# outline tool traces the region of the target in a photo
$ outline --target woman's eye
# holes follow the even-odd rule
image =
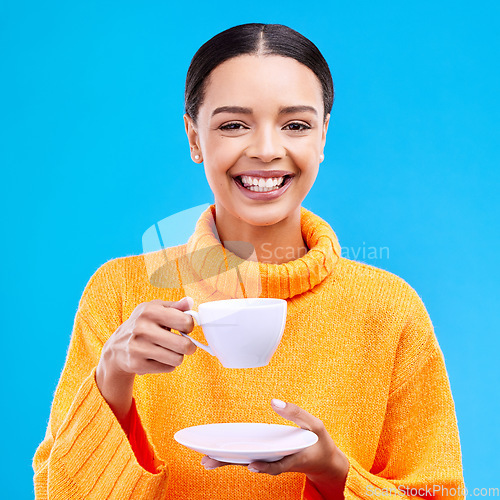
[[[243,126],[242,124],[233,122],[225,125],[220,126],[219,129],[224,130],[240,130],[239,126],[240,127],[244,127]]]
[[[300,132],[302,131],[312,129],[309,125],[302,123],[298,122],[294,122],[285,126],[285,129],[289,127],[289,130]],[[219,130],[225,130],[230,131],[241,130],[245,128],[241,123],[233,122],[219,126]]]
[[[294,123],[289,124],[285,127],[291,127],[290,130],[295,131],[300,131],[312,129],[311,128],[310,126],[303,123],[298,122],[294,122]]]

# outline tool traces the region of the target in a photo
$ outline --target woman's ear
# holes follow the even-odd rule
[[[322,153],[320,155],[320,163],[325,160],[324,159],[324,155],[323,153],[326,141],[326,137],[330,118],[330,114],[327,114],[323,127],[321,142],[321,149]]]
[[[322,139],[322,147],[324,147],[326,140],[326,136],[329,124],[331,114],[329,112],[326,116],[325,121],[323,126]]]
[[[186,133],[188,138],[191,154],[191,158],[197,163],[202,163],[201,149],[199,143],[199,137],[195,127],[195,125],[193,120],[187,113],[183,116],[185,125]]]

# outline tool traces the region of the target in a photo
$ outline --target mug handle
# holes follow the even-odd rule
[[[215,356],[210,347],[192,338],[187,334],[183,332],[179,331],[179,333],[183,336],[187,338],[197,346],[204,350],[213,356]],[[182,311],[186,314],[194,318],[198,324],[200,327],[201,325],[201,320],[200,320],[198,312],[197,312],[193,310],[190,310],[186,311]]]

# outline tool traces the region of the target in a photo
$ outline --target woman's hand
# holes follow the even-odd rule
[[[128,319],[115,331],[104,345],[96,372],[96,382],[99,389],[120,422],[124,421],[131,407],[134,376],[150,373],[170,373],[183,362],[184,356],[196,352],[196,346],[188,339],[170,331],[173,329],[187,333],[192,332],[194,325],[192,318],[182,312],[191,308],[194,301],[189,297],[185,297],[176,303],[156,300],[139,304]]]
[[[277,400],[272,400],[272,408],[281,416],[295,423],[304,429],[314,432],[318,437],[317,443],[297,453],[287,456],[277,462],[253,462],[247,466],[248,470],[273,475],[278,475],[285,472],[302,472],[310,479],[325,498],[336,498],[342,494],[349,468],[349,460],[336,445],[328,433],[322,421],[294,404],[284,402]],[[201,462],[208,470],[227,465],[236,465],[231,463],[219,462],[204,455]]]

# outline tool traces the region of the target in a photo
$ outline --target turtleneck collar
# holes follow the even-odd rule
[[[187,258],[183,263],[179,262],[179,277],[186,294],[195,298],[195,304],[211,300],[251,297],[270,297],[286,299],[305,293],[320,283],[331,273],[341,254],[341,249],[336,236],[329,224],[307,209],[301,206],[301,229],[303,238],[309,250],[303,257],[280,264],[273,264],[244,260],[225,248],[220,242],[215,223],[215,205],[211,205],[201,215],[196,225],[195,231],[186,244]]]

